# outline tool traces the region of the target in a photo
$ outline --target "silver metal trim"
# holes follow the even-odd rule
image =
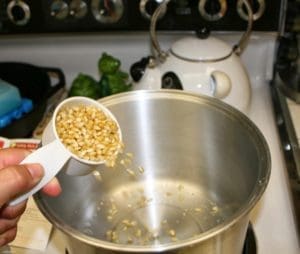
[[[279,30],[279,35],[283,35],[285,31],[285,26],[286,16],[287,12],[288,0],[283,0],[281,1],[280,12],[279,23],[279,27],[278,32]]]
[[[104,0],[92,0],[91,5],[91,10],[95,19],[101,23],[105,24],[109,24],[118,22],[121,18],[123,16],[124,10],[124,4],[122,0],[108,0],[113,3],[116,7],[115,15],[113,16],[103,16],[103,12],[102,14],[100,9],[99,11],[99,2]]]
[[[56,1],[53,1],[50,8],[51,8],[50,16],[54,17],[59,20],[65,19],[68,15],[69,11],[69,7],[67,3],[63,1],[59,0],[54,0]]]
[[[234,50],[231,50],[229,54],[219,58],[211,59],[193,59],[181,56],[177,54],[171,49],[170,49],[169,53],[175,56],[175,57],[185,61],[191,62],[195,62],[210,63],[222,61],[230,57],[234,52]]]
[[[218,0],[220,4],[221,8],[219,12],[215,14],[209,14],[205,9],[205,4],[210,0],[200,0],[198,5],[198,9],[200,13],[203,18],[209,21],[216,21],[222,18],[225,14],[227,10],[227,4],[226,0]]]
[[[156,0],[140,0],[139,9],[143,17],[149,20],[151,20],[152,15],[147,12],[146,8],[146,4],[150,1],[154,1],[158,3],[162,1]],[[167,10],[167,8],[164,8],[161,12],[158,18],[159,19],[161,19],[165,14]]]
[[[280,80],[279,82],[279,77],[276,77],[275,83],[274,86],[274,92],[276,96],[277,97],[272,99],[277,101],[280,111],[281,112],[276,112],[281,118],[282,116],[282,123],[284,123],[286,132],[287,132],[287,140],[284,140],[286,143],[282,145],[289,146],[287,147],[291,150],[286,149],[286,151],[291,151],[293,156],[293,158],[292,159],[295,165],[294,174],[294,178],[296,179],[298,187],[300,191],[300,147],[298,142],[296,133],[292,119],[292,117],[289,110],[287,102],[287,99],[282,92],[283,91],[283,86],[286,86]]]
[[[265,10],[266,7],[265,0],[257,0],[258,4],[259,4],[259,8],[257,12],[253,13],[253,19],[254,21],[259,19],[263,14]],[[249,16],[248,13],[245,12],[243,8],[244,2],[244,0],[239,0],[237,3],[237,11],[240,17],[247,21]]]
[[[15,24],[19,26],[21,26],[26,25],[29,21],[31,17],[31,12],[29,6],[24,2],[20,0],[14,0],[10,2],[9,3],[7,7],[7,13],[10,20]],[[15,18],[12,12],[12,11],[14,7],[20,7],[24,12],[25,17],[21,20],[15,20]]]
[[[76,18],[82,18],[86,15],[88,10],[87,7],[87,3],[85,1],[79,0],[72,0],[70,4],[70,15]]]

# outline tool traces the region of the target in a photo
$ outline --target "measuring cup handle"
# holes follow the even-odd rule
[[[20,164],[35,163],[39,163],[43,166],[44,170],[44,175],[40,182],[33,188],[29,191],[19,196],[10,202],[9,205],[15,205],[20,203],[28,198],[37,192],[47,184],[60,170],[64,165],[70,158],[70,154],[64,146],[58,140],[54,140],[54,141],[38,149],[25,158]]]

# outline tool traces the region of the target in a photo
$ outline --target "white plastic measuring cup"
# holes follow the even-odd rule
[[[90,106],[94,106],[98,108],[102,111],[109,117],[115,121],[118,126],[120,140],[122,140],[122,135],[120,127],[114,115],[105,107],[101,104],[95,100],[85,97],[76,97],[72,97],[61,102],[57,107],[54,112],[51,122],[51,127],[53,131],[55,138],[52,142],[38,149],[25,158],[20,164],[33,163],[40,163],[44,168],[44,175],[40,182],[31,190],[19,196],[13,200],[8,204],[15,205],[25,200],[37,192],[49,182],[63,167],[71,158],[76,160],[83,164],[87,165],[87,167],[92,166],[100,165],[105,163],[105,161],[92,161],[83,159],[72,153],[62,144],[56,130],[55,121],[56,117],[58,113],[62,107],[66,106],[70,107],[78,105]]]

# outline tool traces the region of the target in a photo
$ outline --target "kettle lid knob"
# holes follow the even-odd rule
[[[202,27],[196,30],[196,34],[199,39],[206,39],[208,38],[210,34],[210,30],[206,27]]]

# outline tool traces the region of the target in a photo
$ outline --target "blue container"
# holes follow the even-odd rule
[[[13,122],[15,120],[22,118],[24,115],[25,114],[30,112],[33,108],[33,103],[30,99],[24,98],[21,101],[21,105],[9,112],[5,114],[0,116],[0,128],[3,128],[7,126]]]
[[[18,88],[0,79],[0,116],[2,116],[8,113],[21,106],[22,101],[21,98]]]

